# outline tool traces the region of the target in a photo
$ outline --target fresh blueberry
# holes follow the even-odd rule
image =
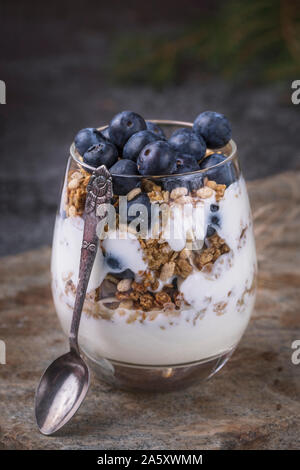
[[[177,167],[173,175],[183,175],[176,177],[176,176],[163,179],[163,189],[167,191],[171,191],[177,187],[186,187],[190,191],[198,189],[203,186],[203,175],[200,173],[193,175],[184,175],[184,173],[196,171],[200,169],[199,165],[193,156],[187,155],[181,155],[177,156],[176,165]]]
[[[208,225],[207,229],[206,238],[208,238],[214,235],[216,232],[215,228],[211,225]]]
[[[147,212],[147,219],[148,227],[149,227],[151,219],[151,203],[146,193],[142,193],[132,200],[128,202],[127,209],[127,218],[128,222],[130,222],[139,216],[143,216],[144,214],[138,210],[133,214],[135,215],[129,215],[129,209],[135,204],[142,204],[145,208]],[[134,212],[134,207],[133,210]]]
[[[178,187],[184,187],[188,189],[188,191],[191,191],[196,190],[202,187],[203,187],[203,182],[204,178],[202,174],[198,173],[199,174],[191,175],[185,175],[183,174],[179,176],[173,176],[166,178],[162,179],[162,182],[163,190],[171,192],[174,189]]]
[[[173,177],[168,177],[162,180],[162,186],[164,191],[168,191],[170,192],[174,189],[180,187],[184,187],[188,189],[189,190],[190,189],[189,182],[189,177],[179,176],[178,177],[172,176]]]
[[[146,121],[147,130],[148,130],[152,132],[156,135],[162,140],[164,140],[166,137],[163,130],[162,131],[161,127],[154,123],[150,121]]]
[[[134,188],[138,186],[140,180],[139,178],[122,176],[121,175],[138,175],[137,166],[135,162],[131,160],[126,159],[117,161],[109,170],[113,177],[113,190],[115,194],[120,195],[125,195]],[[121,176],[115,176],[119,175]]]
[[[223,162],[225,161],[227,157],[223,154],[219,153],[215,153],[211,154],[207,157],[200,163],[200,167],[201,169],[205,169]]]
[[[91,147],[84,153],[83,157],[83,161],[88,164],[94,167],[97,167],[101,165],[105,165],[108,169],[117,161],[118,157],[118,151],[114,144],[108,141],[104,141]]]
[[[227,144],[231,138],[232,133],[231,130],[231,126],[227,118],[222,114],[216,112],[210,111],[205,111],[197,116],[194,122],[193,128],[196,134],[203,137],[206,143],[208,148],[215,149],[221,148]]]
[[[120,272],[124,271],[124,267],[120,260],[110,253],[107,253],[105,257],[105,261],[110,271],[122,273]]]
[[[110,140],[109,129],[109,127],[106,127],[105,129],[101,131],[101,134],[108,140]]]
[[[201,160],[206,152],[206,144],[201,135],[197,135],[192,129],[184,128],[180,128],[173,133],[169,140],[169,144],[179,153],[188,154],[194,156],[196,160]]]
[[[127,269],[119,273],[115,273],[115,277],[118,279],[134,279],[135,275],[134,272],[129,269]]]
[[[101,132],[94,128],[86,128],[81,130],[80,130],[74,138],[75,146],[80,155],[82,155],[92,146],[104,141],[105,139]]]
[[[199,173],[198,173],[191,175],[187,176],[189,179],[189,187],[190,191],[196,190],[202,188],[204,185],[204,178],[203,174]]]
[[[193,156],[186,154],[179,154],[177,157],[176,162],[177,170],[173,173],[178,174],[196,171],[200,169],[199,165],[197,161]]]
[[[109,132],[110,140],[116,145],[120,148],[124,146],[128,139],[135,133],[146,129],[146,123],[144,119],[138,114],[131,111],[124,111],[114,116],[110,123]]]
[[[137,162],[138,171],[143,175],[156,175],[169,174],[173,173],[176,169],[176,153],[169,144],[165,141],[160,140],[151,143],[144,147],[140,153]]]
[[[217,212],[219,210],[219,206],[216,204],[211,204],[210,207],[210,211],[213,212]]]
[[[210,155],[203,160],[200,164],[200,169],[208,169],[205,173],[207,177],[211,180],[215,181],[219,184],[224,184],[228,186],[237,180],[237,173],[233,163],[231,161],[224,163],[227,157],[222,154],[215,154]],[[209,168],[215,165],[220,164],[218,163],[223,163],[223,164],[214,168]]]
[[[220,227],[220,218],[217,216],[212,216],[210,220],[211,224],[212,225],[218,227]]]
[[[159,140],[159,137],[153,133],[147,130],[143,130],[136,133],[132,135],[126,143],[123,149],[123,158],[132,160],[136,161],[142,149],[148,144],[155,141]]]

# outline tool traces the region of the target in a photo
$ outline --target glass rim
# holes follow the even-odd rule
[[[204,174],[211,170],[215,168],[220,167],[228,162],[233,160],[236,155],[237,151],[237,146],[234,140],[230,138],[230,141],[226,145],[230,144],[231,150],[230,155],[220,163],[211,166],[207,168],[194,171],[190,172],[174,174],[152,175],[123,175],[111,173],[112,177],[127,178],[132,178],[141,179],[145,178],[158,179],[179,177],[183,177],[191,175]],[[193,128],[193,123],[189,122],[172,120],[152,119],[147,119],[146,121],[156,124],[164,126],[175,126]],[[70,147],[70,155],[74,161],[82,167],[92,173],[96,168],[92,166],[85,163],[79,159],[79,155],[75,147],[75,143],[73,142]],[[109,125],[105,125],[97,128],[100,132],[106,129]],[[221,151],[224,147],[217,149],[210,149],[215,153]]]

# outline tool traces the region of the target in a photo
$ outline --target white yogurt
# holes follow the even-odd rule
[[[118,232],[110,232],[108,237],[104,239],[102,245],[105,250],[106,254],[110,254],[119,260],[122,266],[122,270],[129,269],[135,273],[137,273],[140,271],[144,271],[147,269],[147,265],[143,259],[143,253],[141,249],[140,244],[134,235],[129,232],[126,234],[127,238],[125,239],[118,239]]]
[[[52,265],[51,269],[60,288],[63,292],[66,279],[71,279],[76,287],[78,283],[79,263],[80,261],[81,247],[83,235],[83,227],[84,223],[82,217],[68,217],[70,218],[63,219],[57,218],[55,227],[52,254]],[[99,286],[103,280],[107,272],[104,267],[104,258],[101,250],[98,249],[89,282],[87,292],[93,290]]]

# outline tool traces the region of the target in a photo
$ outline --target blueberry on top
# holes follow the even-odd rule
[[[83,161],[88,164],[94,167],[98,167],[99,166],[104,165],[109,168],[117,161],[118,157],[118,151],[114,144],[108,141],[104,141],[100,143],[92,146],[84,153],[83,157]]]
[[[200,169],[207,169],[205,174],[210,180],[214,180],[219,184],[224,184],[228,186],[237,180],[236,170],[233,163],[230,161],[211,169],[209,168],[225,161],[227,157],[225,155],[216,153],[210,155],[203,160],[200,164]]]
[[[162,186],[164,191],[168,191],[170,192],[174,189],[178,187],[184,187],[190,190],[189,179],[190,178],[185,178],[182,176],[172,176],[170,177],[164,178],[162,181]]]
[[[122,177],[121,175],[138,175],[137,166],[133,160],[123,159],[118,161],[110,168],[110,172],[113,178],[113,188],[114,194],[121,195],[125,195],[134,188],[138,186],[140,179],[134,177]],[[115,176],[119,174],[121,176]]]
[[[147,130],[143,130],[136,133],[132,135],[126,143],[123,149],[123,158],[132,160],[136,161],[141,151],[146,145],[160,139],[154,133]]]
[[[178,174],[196,171],[201,169],[200,168],[198,163],[193,156],[185,154],[179,154],[176,159],[176,164],[177,168],[174,173]]]
[[[231,126],[227,118],[222,114],[216,112],[210,111],[205,111],[197,116],[194,122],[193,128],[196,134],[203,137],[208,147],[212,149],[216,149],[220,148],[224,146],[228,143],[231,138],[232,133],[231,130]]]
[[[112,175],[123,175],[121,174],[128,175],[136,175],[138,174],[137,167],[136,163],[130,160],[124,159],[122,159],[118,161],[111,167],[110,171]]]
[[[169,144],[165,141],[160,140],[151,143],[144,147],[140,153],[137,162],[138,171],[143,175],[156,175],[169,174],[173,173],[176,169],[176,153]]]
[[[164,132],[161,127],[154,123],[150,121],[146,121],[147,130],[151,131],[152,132],[156,135],[161,139],[165,139],[166,137],[164,133]]]
[[[109,127],[106,127],[105,129],[101,131],[101,133],[105,138],[109,140],[110,138],[109,131]]]
[[[219,153],[213,153],[208,156],[200,163],[200,167],[201,169],[205,169],[213,166],[223,162],[225,161],[227,157],[223,154]]]
[[[144,119],[138,114],[134,112],[130,111],[123,111],[114,116],[110,123],[109,129],[109,133],[110,139],[113,143],[119,147],[123,147],[127,140],[135,133],[142,130],[146,130],[146,123]]]
[[[192,175],[187,175],[187,178],[189,178],[189,187],[190,191],[196,190],[203,187],[204,185],[204,177],[202,173],[196,173]]]
[[[198,160],[202,159],[205,154],[206,150],[206,144],[201,135],[195,133],[192,129],[184,128],[180,128],[173,133],[169,140],[169,144],[179,153],[182,153],[192,155]]]
[[[95,145],[105,140],[105,138],[102,134],[101,132],[94,128],[86,128],[81,130],[80,130],[74,138],[75,146],[78,152],[82,155],[93,145]]]
[[[177,155],[176,162],[176,169],[173,174],[179,176],[164,178],[162,184],[163,182],[163,189],[170,192],[177,187],[186,187],[190,191],[196,189],[198,189],[203,186],[203,177],[201,173],[193,175],[185,175],[183,174],[199,170],[200,169],[199,165],[193,156],[184,154],[180,155]]]

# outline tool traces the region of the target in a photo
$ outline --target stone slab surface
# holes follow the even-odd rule
[[[291,363],[292,342],[300,338],[300,207],[300,173],[285,173],[267,179],[251,182],[249,186],[254,215],[259,263],[258,295],[255,312],[245,335],[229,363],[211,380],[185,390],[166,394],[138,394],[122,392],[93,380],[87,399],[72,422],[53,437],[41,436],[35,424],[33,409],[34,390],[44,368],[55,358],[66,350],[67,344],[58,324],[51,297],[49,268],[50,248],[46,247],[33,251],[0,259],[0,338],[7,343],[7,365],[0,365],[0,449],[296,449],[300,447],[300,367]]]

